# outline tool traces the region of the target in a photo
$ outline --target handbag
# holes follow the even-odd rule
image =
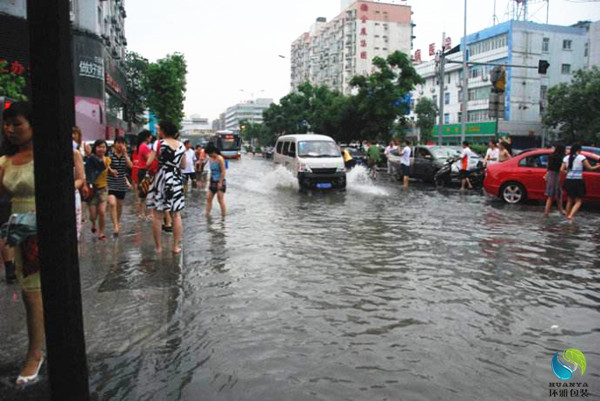
[[[153,176],[151,174],[147,173],[144,177],[139,184],[139,196],[143,198],[144,197],[149,193],[150,186],[153,180]]]
[[[87,195],[85,198],[82,195],[82,199],[84,202],[88,202],[94,197],[95,193],[95,188],[93,184],[89,183],[86,184],[88,190]]]
[[[19,246],[21,250],[23,267],[23,276],[26,277],[40,271],[38,252],[37,222],[35,213],[31,212],[29,213],[18,213],[12,214],[7,223],[3,224],[0,230],[0,238],[5,239],[7,244],[11,246]]]

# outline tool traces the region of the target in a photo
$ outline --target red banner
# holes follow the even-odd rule
[[[447,51],[451,49],[451,39],[450,37],[446,37],[445,40],[445,50]]]
[[[421,59],[421,51],[419,48],[417,51],[416,49],[414,56],[414,60],[415,62],[419,62],[419,64],[422,60]]]
[[[435,43],[431,43],[429,46],[429,56],[431,56],[435,55]]]

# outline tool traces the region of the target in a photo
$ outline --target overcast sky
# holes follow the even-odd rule
[[[152,61],[174,52],[183,52],[188,64],[187,86],[185,114],[198,114],[213,120],[229,106],[244,100],[261,97],[269,97],[277,101],[290,90],[290,69],[289,56],[291,43],[310,27],[317,17],[326,17],[329,21],[341,12],[340,0],[168,0],[126,0],[126,34],[129,50],[137,52]],[[413,20],[416,24],[414,49],[422,49],[423,57],[427,59],[428,43],[440,43],[444,30],[455,45],[463,34],[463,0],[399,0],[395,2],[412,6]],[[600,20],[600,2],[576,0],[551,0],[550,6],[549,24],[569,25],[581,20]],[[494,0],[468,0],[468,34],[492,25],[494,12]],[[532,0],[530,7],[531,21],[546,23],[546,5],[539,0]],[[508,20],[508,0],[497,0],[496,13],[500,22]]]

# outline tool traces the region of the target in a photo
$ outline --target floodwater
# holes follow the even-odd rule
[[[569,348],[581,349],[587,360],[587,370],[571,381],[586,382],[591,396],[600,394],[600,213],[592,208],[584,210],[573,225],[556,215],[544,220],[541,205],[509,206],[485,196],[415,183],[406,191],[383,178],[374,185],[360,169],[350,173],[347,192],[300,194],[292,175],[261,159],[246,158],[229,164],[227,195],[229,215],[222,221],[216,203],[210,220],[202,215],[204,192],[191,193],[184,217],[183,256],[154,256],[149,223],[136,220],[132,211],[126,210],[126,232],[117,240],[99,244],[87,232],[82,247],[82,282],[91,389],[96,400],[527,400],[548,400],[550,383],[558,382],[551,369],[552,355]],[[7,388],[9,374],[15,374],[27,343],[12,336],[21,352],[1,343],[0,352],[10,363],[0,362],[0,392]],[[45,378],[31,389],[12,394],[19,400],[48,387]],[[10,326],[25,334],[22,310]]]

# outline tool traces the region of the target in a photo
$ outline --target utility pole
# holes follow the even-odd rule
[[[30,46],[32,95],[33,105],[35,194],[39,247],[39,255],[50,388],[52,401],[86,401],[90,399],[83,323],[76,229],[72,140],[71,135],[74,122],[74,91],[72,67],[71,28],[69,13],[69,0],[27,1],[27,11]]]
[[[443,142],[443,136],[444,114],[444,89],[445,59],[444,51],[445,47],[445,31],[442,36],[442,45],[440,53],[439,78],[440,89],[439,106],[439,112],[438,135],[438,145],[442,146]]]
[[[469,74],[467,63],[467,0],[464,0],[464,25],[463,44],[462,42],[461,47],[463,58],[463,64],[462,68],[463,74],[462,94],[461,129],[461,143],[465,141],[466,133],[466,125],[468,118],[468,72]]]

